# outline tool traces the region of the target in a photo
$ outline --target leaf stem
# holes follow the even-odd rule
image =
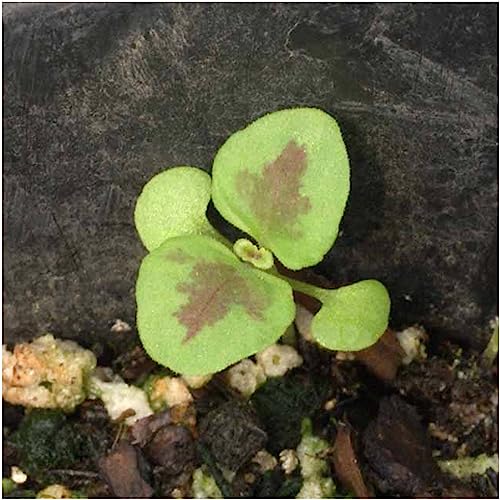
[[[305,294],[315,298],[323,303],[329,298],[334,290],[324,289],[311,284],[302,282],[289,277],[282,275],[275,270],[274,274],[279,277],[287,281],[294,290]]]
[[[485,349],[482,354],[483,358],[487,366],[492,366],[495,359],[498,353],[499,343],[499,327],[498,318],[497,318],[491,322],[492,328],[492,333],[489,341]]]

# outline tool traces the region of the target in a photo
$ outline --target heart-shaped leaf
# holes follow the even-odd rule
[[[205,214],[211,195],[211,178],[207,173],[198,168],[185,166],[171,168],[153,177],[144,187],[137,201],[134,214],[136,228],[143,243],[150,252],[156,248],[168,238],[190,234],[205,234],[215,236],[215,231],[208,221]]]
[[[390,308],[390,299],[386,287],[376,280],[366,280],[334,290],[324,291],[324,298],[323,306],[313,319],[311,326],[311,333],[320,345],[332,350],[349,351],[357,351],[373,345],[385,331],[387,327]]]
[[[219,150],[213,163],[213,198],[215,206],[226,219],[256,239],[261,246],[271,250],[286,267],[295,270],[318,263],[334,243],[349,191],[349,166],[347,154],[338,125],[332,117],[319,109],[307,108],[297,108],[284,110],[266,115],[230,137]]]
[[[169,239],[145,257],[140,268],[136,288],[137,310],[137,323],[141,340],[147,352],[153,359],[177,372],[189,375],[203,375],[219,371],[234,363],[263,349],[276,341],[293,321],[295,310],[291,287],[284,281],[254,268],[250,265],[242,262],[222,244],[206,236],[193,235]]]

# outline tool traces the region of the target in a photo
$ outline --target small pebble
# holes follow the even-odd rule
[[[27,475],[18,467],[16,466],[12,466],[11,469],[11,480],[17,484],[21,484],[25,483],[27,479]]]
[[[126,333],[131,331],[132,330],[129,324],[119,319],[116,319],[114,323],[110,329],[111,332],[116,333]]]
[[[64,498],[72,498],[72,492],[63,485],[58,484],[54,484],[47,487],[42,490],[37,494],[37,498],[63,499]]]
[[[246,473],[244,476],[244,478],[245,482],[249,484],[253,484],[255,481],[255,475],[251,473]]]
[[[294,471],[298,465],[299,461],[295,450],[291,449],[285,449],[281,451],[279,456],[282,469],[288,475]]]
[[[272,470],[276,467],[277,461],[275,457],[265,450],[261,450],[252,458],[252,462],[253,462],[259,465],[262,473]]]
[[[329,400],[324,404],[324,410],[326,411],[330,411],[334,409],[337,403],[336,398]]]

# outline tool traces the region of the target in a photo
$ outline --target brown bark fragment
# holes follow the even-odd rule
[[[431,489],[440,473],[433,458],[429,438],[417,412],[413,407],[397,396],[392,396],[381,400],[378,415],[366,428],[363,435],[364,454],[370,473],[370,478],[382,493],[396,493],[403,496],[413,496]]]
[[[355,493],[356,497],[361,498],[369,498],[374,495],[370,491],[365,483],[359,466],[357,457],[353,446],[352,433],[350,428],[346,425],[340,424],[337,429],[337,433],[333,450],[333,462],[336,474],[343,486],[349,490]]]
[[[153,490],[151,486],[144,481],[139,471],[138,456],[139,450],[126,441],[121,441],[112,452],[100,459],[98,464],[101,474],[112,490],[115,495],[120,498],[150,498],[153,494]]]
[[[161,466],[166,474],[173,475],[179,474],[184,470],[194,468],[193,466],[195,459],[195,446],[193,438],[189,430],[180,425],[168,425],[161,428],[143,450],[148,460],[153,464]]]
[[[383,381],[390,381],[394,379],[401,364],[404,353],[397,339],[395,333],[389,328],[375,344],[367,348],[354,353],[356,359],[365,365],[370,372]]]

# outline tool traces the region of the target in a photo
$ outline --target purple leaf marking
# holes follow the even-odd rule
[[[300,232],[294,227],[299,216],[308,212],[312,206],[308,197],[300,194],[301,179],[307,168],[307,157],[305,149],[292,140],[287,145],[277,159],[264,166],[261,176],[251,173],[246,169],[238,173],[236,180],[236,187],[262,225],[265,232],[271,231],[285,233],[294,237],[300,236]]]
[[[189,281],[177,285],[177,291],[188,295],[188,302],[173,314],[178,318],[179,322],[186,327],[187,331],[182,343],[187,342],[201,332],[204,327],[213,325],[224,318],[234,305],[240,305],[253,320],[263,320],[262,312],[267,306],[266,297],[252,289],[245,278],[232,266],[224,263],[202,260],[197,263],[190,272]]]

